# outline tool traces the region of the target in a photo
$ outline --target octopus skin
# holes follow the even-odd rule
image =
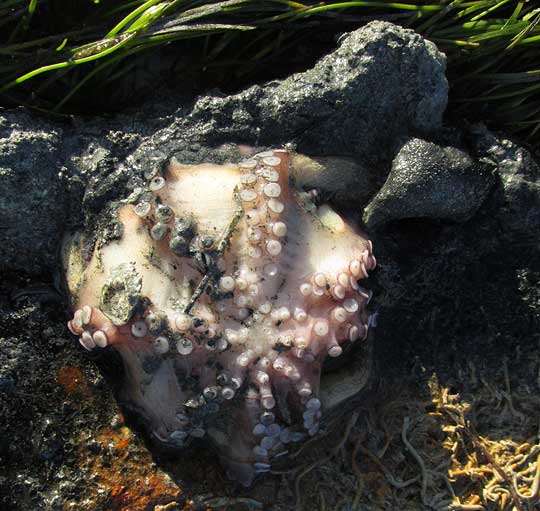
[[[161,172],[157,167],[146,169],[147,184],[134,199],[122,202],[116,211],[122,234],[114,241],[90,243],[90,233],[73,234],[64,242],[64,267],[74,313],[67,325],[86,350],[117,350],[124,364],[123,398],[144,416],[155,440],[181,449],[194,438],[210,439],[233,478],[248,486],[257,475],[270,471],[273,458],[318,432],[323,411],[319,397],[321,370],[327,358],[346,357],[348,349],[365,341],[369,324],[366,306],[371,295],[358,284],[376,265],[371,242],[327,205],[315,205],[310,194],[296,191],[288,175],[295,156],[284,148],[259,153],[235,164],[185,166],[173,160]]]

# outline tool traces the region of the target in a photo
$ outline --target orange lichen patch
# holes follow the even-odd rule
[[[131,431],[125,426],[123,426],[117,430],[105,430],[96,440],[101,443],[111,442],[115,445],[113,446],[120,451],[124,451],[129,445],[130,439],[132,435]]]
[[[70,502],[65,509],[87,510],[101,508],[113,511],[146,511],[158,505],[163,505],[178,501],[182,491],[167,474],[159,470],[141,441],[125,425],[117,428],[102,428],[95,437],[82,439],[78,450],[79,468],[87,474],[88,485],[84,491],[84,502]],[[95,447],[92,451],[88,449],[89,442]]]
[[[63,387],[65,392],[70,395],[77,394],[85,395],[89,394],[89,389],[84,376],[80,368],[76,366],[63,366],[58,369],[57,376],[57,382]]]

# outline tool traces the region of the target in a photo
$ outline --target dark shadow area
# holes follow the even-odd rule
[[[409,246],[410,240],[400,241],[394,237],[396,245],[388,255],[379,248],[381,270],[377,276],[388,294],[375,294],[381,306],[377,342],[388,365],[403,367],[403,361],[418,359],[427,371],[434,370],[450,379],[456,366],[465,367],[470,360],[487,368],[498,368],[503,356],[513,358],[512,352],[519,345],[523,351],[534,349],[538,345],[539,311],[537,293],[539,275],[538,248],[532,243],[514,250],[515,244],[507,233],[498,232],[497,220],[487,211],[466,224],[446,227],[434,239],[424,223],[418,225],[417,234],[423,230],[429,236],[411,252]],[[426,252],[426,246],[431,247],[431,252]]]

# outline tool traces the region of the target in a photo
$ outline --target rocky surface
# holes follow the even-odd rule
[[[44,266],[52,268],[56,261],[55,255],[61,235],[63,218],[66,207],[58,156],[61,139],[61,131],[45,123],[35,123],[29,115],[23,113],[13,116],[2,116],[0,123],[0,177],[2,184],[2,192],[0,206],[0,215],[4,219],[2,229],[2,240],[7,240],[2,249],[0,268],[23,270],[33,273],[39,272]]]
[[[294,142],[299,152],[310,154],[357,154],[370,161],[384,161],[400,135],[433,131],[440,128],[447,100],[447,83],[444,75],[445,58],[434,46],[415,34],[386,23],[374,22],[342,39],[337,50],[323,59],[312,69],[284,80],[250,88],[236,95],[225,97],[210,94],[193,101],[181,100],[178,106],[174,100],[112,119],[74,120],[67,124],[55,124],[31,117],[23,111],[2,112],[0,166],[3,182],[1,212],[10,231],[3,233],[4,244],[0,253],[0,269],[16,268],[32,273],[53,268],[60,227],[66,221],[74,223],[102,207],[105,201],[122,194],[132,174],[122,163],[131,154],[130,165],[136,164],[136,157],[152,146],[186,163],[199,162],[209,158],[221,161],[231,154],[220,145],[232,142],[258,146],[274,146]]]
[[[482,204],[494,182],[494,177],[491,172],[493,167],[472,157],[461,149],[449,146],[444,146],[414,138],[407,141],[399,150],[392,163],[391,171],[386,181],[364,211],[363,220],[370,230],[390,221],[424,218],[445,221],[462,222],[471,218]]]
[[[256,509],[274,502],[274,509],[290,509],[291,495],[270,477],[239,497],[222,477],[219,467],[199,449],[181,456],[149,450],[134,418],[124,417],[112,395],[120,366],[91,360],[74,343],[65,327],[67,309],[55,283],[58,243],[65,229],[90,223],[110,199],[125,195],[141,181],[139,161],[151,151],[160,150],[187,163],[210,159],[220,163],[234,155],[230,143],[264,146],[291,143],[306,155],[327,157],[317,162],[311,175],[296,176],[301,187],[315,187],[359,220],[368,204],[364,218],[371,227],[380,267],[374,278],[375,306],[379,311],[375,368],[380,376],[399,385],[403,375],[417,375],[418,387],[425,387],[432,372],[449,385],[459,385],[459,373],[476,362],[486,383],[504,356],[510,360],[510,371],[519,371],[532,392],[540,392],[536,368],[515,353],[530,354],[539,350],[539,171],[532,155],[514,143],[479,128],[448,137],[442,123],[447,97],[443,55],[414,33],[377,21],[341,39],[338,48],[309,71],[278,82],[253,87],[234,96],[210,95],[196,99],[176,98],[110,119],[74,120],[59,125],[19,110],[0,112],[0,126],[0,408],[0,502],[2,509],[25,510],[71,509],[84,510],[203,509],[212,496],[215,508]],[[347,156],[349,163],[338,168],[329,156]]]
[[[526,238],[533,243],[540,228],[540,167],[529,151],[512,141],[498,138],[484,128],[480,126],[474,130],[474,141],[476,149],[483,158],[497,168],[496,178],[501,208],[498,213],[501,222],[503,231],[512,237]]]

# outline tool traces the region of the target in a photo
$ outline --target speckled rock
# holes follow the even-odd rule
[[[503,141],[501,147],[506,151],[499,163],[499,175],[502,182],[505,198],[505,204],[499,215],[509,230],[529,236],[540,231],[540,168],[527,150],[507,141]]]
[[[529,151],[513,142],[502,137],[498,137],[491,133],[483,127],[475,127],[473,139],[479,153],[490,159],[497,168],[497,175],[498,189],[502,206],[498,210],[498,216],[502,224],[504,232],[511,237],[518,237],[523,242],[528,239],[532,241],[536,239],[540,230],[540,168]]]
[[[0,281],[0,434],[0,508],[4,510],[25,510],[47,511],[73,508],[83,511],[93,511],[97,509],[114,509],[128,511],[145,511],[158,504],[185,501],[181,488],[156,466],[141,439],[129,430],[103,374],[73,346],[61,322],[57,321],[62,298],[46,285],[27,286],[24,279],[10,279],[9,288],[6,280]]]
[[[446,147],[419,139],[413,138],[406,142],[401,148],[392,163],[392,169],[385,183],[363,213],[363,220],[371,230],[390,221],[407,219],[424,218],[447,221],[462,222],[472,217],[485,199],[494,181],[490,167],[477,161],[460,149],[453,147]]]
[[[60,237],[66,210],[66,202],[62,193],[63,185],[58,160],[58,148],[62,135],[62,130],[34,119],[30,115],[22,114],[18,116],[0,116],[0,216],[2,220],[0,231],[0,270],[11,269],[27,269],[32,272],[53,264]]]
[[[448,85],[445,76],[445,58],[434,45],[413,32],[385,22],[372,22],[365,27],[343,37],[337,50],[321,60],[310,70],[264,86],[255,86],[237,95],[228,97],[205,97],[197,101],[188,120],[203,141],[213,143],[225,139],[243,140],[254,145],[275,145],[277,141],[297,141],[299,152],[310,154],[353,153],[370,158],[381,157],[387,148],[391,147],[397,135],[417,132],[426,133],[439,129],[447,102]]]
[[[231,154],[222,145],[231,142],[267,147],[293,142],[299,151],[314,154],[353,154],[367,161],[385,159],[399,136],[436,130],[440,127],[447,100],[447,83],[444,75],[445,59],[435,46],[411,31],[384,22],[373,22],[341,39],[338,49],[322,59],[311,69],[283,80],[254,86],[238,94],[226,97],[211,95],[192,100],[170,100],[159,105],[149,105],[141,111],[112,118],[58,124],[37,119],[23,112],[0,112],[0,210],[4,226],[0,232],[0,269],[23,269],[28,273],[39,273],[53,268],[61,230],[100,209],[104,203],[123,193],[132,175],[128,169],[136,165],[136,153],[127,166],[122,164],[138,145],[155,147],[187,163],[211,158],[217,161],[225,159]]]
[[[30,114],[21,109],[10,111],[0,109],[0,213],[2,220],[0,231],[0,272],[21,271],[27,274],[37,274],[53,271],[57,261],[59,241],[64,231],[82,220],[84,216],[81,204],[98,208],[99,203],[93,204],[92,200],[97,194],[102,202],[115,194],[126,177],[115,172],[119,160],[125,157],[135,141],[140,140],[136,127],[126,129],[126,120],[121,117],[109,122],[98,120],[80,126],[50,122]],[[117,130],[120,123],[124,126],[124,131]],[[143,125],[138,125],[139,130],[143,131]]]

